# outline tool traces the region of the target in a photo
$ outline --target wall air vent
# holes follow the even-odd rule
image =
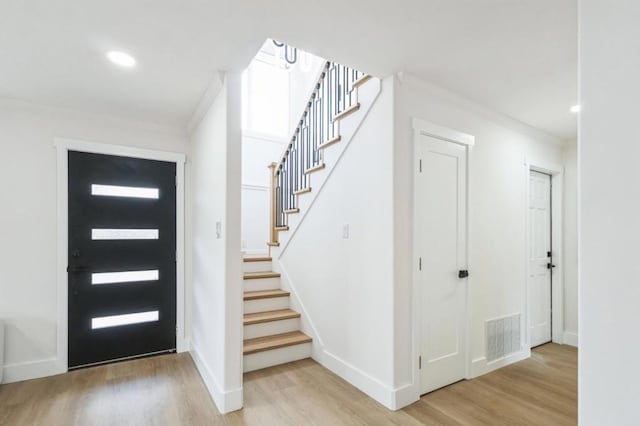
[[[517,314],[485,321],[486,351],[486,361],[490,362],[504,357],[520,350],[521,342],[521,332],[520,313]]]

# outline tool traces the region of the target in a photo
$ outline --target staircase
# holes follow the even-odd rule
[[[243,262],[244,280],[244,344],[243,348],[244,360],[244,373],[255,370],[310,357],[312,339],[300,331],[300,313],[290,309],[289,302],[290,293],[281,289],[280,280],[280,274],[272,271],[272,259],[268,257],[245,257]]]
[[[352,136],[357,130],[357,126],[373,103],[379,91],[380,82],[365,95],[365,105],[361,104],[359,90],[372,76],[333,62],[327,62],[322,72],[290,142],[278,163],[271,163],[271,219],[268,245],[270,254],[273,249],[278,250],[280,233],[290,234],[299,223],[293,217],[300,216],[301,210],[309,207],[309,200],[313,199],[311,183],[311,174],[317,177],[315,191],[320,189],[327,177],[327,171],[339,158],[332,156],[327,148],[344,143],[343,136]],[[282,289],[279,272],[273,272],[272,257],[266,256],[244,257],[244,372],[251,371],[310,357],[312,346],[312,338],[301,332],[301,314],[290,308],[290,293]],[[353,123],[346,123],[341,134],[341,123],[349,117],[360,114],[360,118]]]
[[[327,62],[312,93],[296,129],[279,162],[270,164],[272,177],[271,194],[271,222],[269,247],[279,247],[279,233],[292,230],[288,223],[292,216],[300,213],[300,197],[312,192],[311,175],[325,170],[326,150],[342,141],[341,124],[346,118],[359,111],[362,105],[359,101],[359,90],[372,76],[333,62]]]

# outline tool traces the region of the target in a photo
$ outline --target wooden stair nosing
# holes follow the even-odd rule
[[[297,312],[290,309],[281,309],[279,310],[268,311],[245,314],[243,318],[243,326],[283,320],[290,319],[300,318],[301,314]]]
[[[268,290],[252,291],[244,292],[243,296],[243,300],[247,301],[250,300],[256,300],[276,298],[285,297],[289,297],[291,293],[280,289],[271,289],[273,290]]]
[[[359,110],[360,106],[360,103],[358,102],[341,112],[334,116],[334,121],[340,120],[345,118],[351,114]]]
[[[325,164],[323,163],[305,170],[305,174],[308,174],[321,170],[325,168]]]
[[[276,227],[275,230],[278,231],[287,231],[289,230],[289,226],[283,226],[281,227]]]
[[[266,256],[262,257],[245,257],[243,258],[243,262],[261,262],[272,261],[272,258],[269,256]]]
[[[299,208],[293,208],[295,209],[284,210],[284,213],[287,214],[296,214],[300,212]]]
[[[267,242],[267,246],[274,247],[278,247],[280,245],[279,242]]]
[[[295,196],[296,195],[298,195],[306,193],[311,192],[311,187],[307,187],[294,191]]]
[[[372,76],[368,74],[365,74],[362,76],[357,80],[352,83],[352,87],[354,88],[358,87],[362,85],[368,81],[372,78]]]
[[[312,342],[312,338],[299,331],[280,334],[244,340],[243,345],[243,354],[248,355],[275,349]]]
[[[341,141],[341,136],[339,135],[335,137],[326,141],[318,146],[318,149],[323,149],[328,147],[332,145]]]
[[[276,278],[280,277],[280,273],[271,271],[266,271],[262,272],[245,272],[243,277],[245,280],[252,279],[274,278]]]

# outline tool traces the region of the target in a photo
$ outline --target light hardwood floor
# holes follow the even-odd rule
[[[217,424],[302,425],[310,424],[325,425],[357,424],[376,425],[390,424],[405,425],[568,425],[577,423],[577,351],[572,347],[547,344],[534,350],[531,358],[470,381],[463,381],[423,396],[420,401],[400,411],[391,412],[312,360],[305,360],[246,374],[244,378],[245,409],[224,416],[219,414],[209,396],[188,354],[159,356],[76,371],[63,375],[0,386],[0,425],[213,425]]]

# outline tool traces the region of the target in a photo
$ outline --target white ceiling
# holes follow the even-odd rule
[[[217,70],[238,70],[246,66],[266,37],[281,39],[315,54],[357,67],[378,77],[399,71],[409,72],[535,127],[562,138],[575,138],[576,117],[567,111],[577,101],[577,9],[575,0],[307,0],[303,2],[290,0],[120,0],[98,1],[76,0],[0,0],[0,96],[14,98],[177,126],[185,125]],[[125,50],[137,57],[138,67],[130,70],[120,69],[105,61],[105,51]]]

